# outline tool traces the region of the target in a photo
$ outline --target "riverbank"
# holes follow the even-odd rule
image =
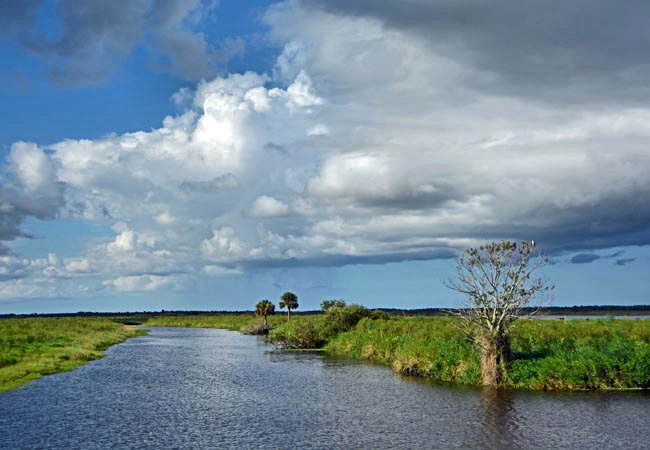
[[[0,393],[16,388],[42,376],[70,370],[104,355],[103,351],[112,345],[122,342],[129,338],[146,334],[146,330],[142,330],[106,319],[92,318],[29,318],[25,319],[0,319]]]
[[[617,390],[650,388],[650,321],[641,319],[600,319],[592,320],[522,320],[515,323],[512,330],[512,359],[501,385],[505,388],[540,390]],[[321,314],[305,316],[294,315],[288,325],[284,316],[272,316],[270,341],[288,348],[320,348],[332,355],[384,364],[401,374],[469,385],[480,385],[480,367],[478,354],[473,343],[462,334],[455,317],[416,317],[392,316],[388,321],[379,316],[359,318],[349,327],[336,325],[346,320]],[[235,316],[170,316],[152,319],[146,325],[221,328],[243,331],[260,321],[251,313]]]
[[[459,330],[456,318],[393,316],[389,319],[382,313],[348,307],[336,314],[293,315],[288,325],[284,314],[269,317],[272,342],[293,349],[320,349],[332,355],[370,361],[390,366],[398,373],[434,380],[477,386],[480,382],[479,360],[475,347]],[[613,390],[650,388],[650,321],[639,319],[600,319],[596,320],[522,320],[515,323],[512,330],[512,358],[502,383],[505,388],[544,390]],[[12,389],[42,376],[71,369],[103,355],[102,351],[111,345],[147,332],[106,319],[77,317],[71,318],[0,319],[0,393]],[[192,328],[218,328],[244,332],[260,327],[262,321],[252,313],[236,314],[167,315],[150,318],[144,325]]]
[[[599,320],[522,320],[515,323],[512,330],[512,357],[501,387],[540,390],[610,390],[650,388],[650,322],[646,320],[622,320],[603,319]],[[453,318],[432,317],[428,318],[407,317],[383,321],[362,320],[350,331],[337,335],[324,346],[328,353],[346,357],[367,360],[389,365],[397,372],[429,379],[475,385],[480,384],[480,364],[478,354],[472,343],[463,336]]]

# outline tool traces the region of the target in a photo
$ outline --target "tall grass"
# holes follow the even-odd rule
[[[145,334],[145,331],[117,323],[107,319],[93,318],[29,318],[25,319],[0,319],[0,393],[17,387],[42,376],[72,369],[89,361],[103,356],[103,350],[130,337]]]
[[[404,317],[388,320],[362,320],[350,331],[337,335],[324,347],[328,352],[353,358],[369,360],[389,365],[397,372],[408,375],[414,375],[444,381],[452,381],[467,384],[478,384],[480,380],[480,364],[478,355],[473,346],[458,329],[453,318],[437,317],[424,318],[416,317]]]
[[[351,329],[363,318],[374,319],[388,319],[388,315],[381,311],[372,311],[360,305],[352,304],[353,305],[331,307],[323,314],[304,316],[273,328],[268,337],[269,341],[284,348],[314,349],[322,347],[335,336]]]
[[[513,357],[501,386],[531,389],[562,390],[605,389],[650,389],[650,320],[599,320],[593,321],[571,320],[523,320],[515,323],[512,330],[512,343]],[[455,323],[456,318],[434,317],[423,318],[409,317],[375,321],[362,319],[354,329],[333,337],[324,348],[329,352],[349,357],[374,361],[390,365],[399,373],[475,385],[480,383],[480,367],[478,353],[473,344],[464,337]]]
[[[165,315],[151,318],[143,325],[150,326],[182,327],[189,328],[218,328],[236,331],[248,332],[262,325],[262,319],[251,312],[242,314],[210,314],[188,315]],[[269,326],[273,327],[286,321],[286,316],[282,314],[278,314],[273,316],[268,316]]]
[[[539,389],[595,389],[650,388],[650,321],[641,319],[631,320],[567,320],[521,321],[515,324],[512,346],[514,359],[510,365],[506,382],[509,386]]]

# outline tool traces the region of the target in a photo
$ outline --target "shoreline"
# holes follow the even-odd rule
[[[0,395],[18,388],[45,376],[73,370],[92,361],[103,357],[108,348],[134,337],[146,335],[147,331],[132,325],[124,325],[104,319],[92,318],[32,318],[30,319],[8,319],[0,320]]]
[[[617,319],[609,318],[593,320],[548,320],[518,321],[513,341],[513,358],[510,362],[504,383],[498,387],[505,390],[571,392],[648,391],[650,387],[650,323],[645,319],[631,320],[627,318]],[[453,318],[435,317],[398,317],[374,320],[365,318],[348,330],[331,335],[320,348],[282,348],[276,344],[277,350],[293,352],[319,352],[331,357],[363,361],[390,367],[394,372],[429,382],[441,382],[463,386],[482,387],[478,381],[478,360],[471,344],[467,343],[453,326]],[[73,369],[102,356],[108,347],[147,333],[145,329],[104,319],[103,318],[40,318],[0,320],[0,359],[0,393],[14,389],[40,377]],[[244,333],[259,325],[259,319],[250,313],[234,315],[163,316],[141,323],[142,327],[217,328]],[[291,321],[291,327],[314,329],[324,317],[320,315],[295,315]],[[279,315],[268,317],[272,329],[287,328],[286,316]],[[15,353],[6,342],[15,342],[24,349]],[[7,338],[7,325],[13,324],[15,329],[13,337]],[[17,361],[21,353],[32,359]],[[99,334],[93,329],[88,326],[103,328]]]
[[[549,320],[517,321],[520,329],[513,347],[515,355],[509,366],[506,380],[498,389],[541,392],[545,391],[562,392],[648,391],[650,387],[650,367],[650,323],[645,318],[637,320],[604,318],[595,320]],[[465,386],[482,387],[478,381],[478,360],[472,346],[459,337],[448,319],[440,317],[394,317],[389,320],[376,321],[364,319],[348,331],[336,334],[321,348],[278,348],[282,351],[318,351],[333,357],[341,357],[384,365],[403,375],[417,377],[426,381],[450,383]],[[242,332],[256,320],[252,314],[239,316],[239,325],[221,326],[219,316],[198,316],[196,322],[188,316],[153,320],[145,326],[172,326],[176,323],[182,327],[220,328]],[[292,318],[291,324],[317,322],[317,316],[303,316],[299,319]],[[287,318],[273,316],[272,329],[284,326]],[[613,338],[615,347],[608,346]]]

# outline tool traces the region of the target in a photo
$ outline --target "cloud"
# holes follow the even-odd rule
[[[622,8],[618,5],[596,0],[583,0],[559,4],[552,8],[542,2],[501,1],[490,6],[471,0],[448,1],[442,0],[409,0],[397,3],[389,0],[321,0],[307,3],[330,13],[359,19],[375,19],[390,29],[419,36],[427,41],[434,52],[451,57],[485,75],[479,80],[469,80],[474,88],[546,102],[567,104],[604,103],[646,105],[650,94],[645,81],[650,71],[650,58],[645,50],[650,44],[650,33],[643,18],[650,12],[650,6],[645,2],[638,0]]]
[[[92,270],[89,262],[87,259],[79,258],[71,258],[65,260],[65,271],[72,273],[88,273]]]
[[[153,65],[160,70],[177,74],[188,80],[197,80],[215,75],[229,59],[244,52],[243,41],[230,38],[214,45],[208,42],[202,32],[196,31],[197,25],[211,15],[218,3],[195,0],[136,0],[127,2],[70,0],[57,2],[53,6],[42,0],[4,3],[0,8],[0,16],[4,25],[0,34],[14,40],[47,66],[50,78],[59,83],[70,84],[100,81],[109,74],[139,46],[146,50]],[[43,15],[48,16],[53,25],[46,25],[38,18]]]
[[[220,191],[233,190],[239,187],[239,183],[234,175],[230,173],[220,176],[208,181],[185,181],[180,184],[180,188],[188,193],[216,193]]]
[[[264,195],[257,198],[253,204],[250,212],[253,217],[274,217],[286,215],[288,213],[289,209],[288,205],[281,201],[269,196]]]
[[[599,255],[595,254],[587,254],[581,253],[583,254],[578,254],[572,257],[570,260],[571,263],[578,264],[590,263],[597,260],[601,258]]]
[[[269,29],[268,40],[282,49],[272,74],[247,72],[212,78],[179,93],[180,114],[163,118],[160,128],[88,140],[64,140],[46,147],[25,143],[16,144],[6,167],[7,178],[0,192],[0,240],[5,242],[24,234],[19,227],[24,217],[60,218],[115,225],[109,235],[85,239],[85,251],[67,256],[75,264],[22,262],[7,253],[6,279],[38,277],[70,280],[101,279],[104,289],[143,290],[172,286],[178,277],[234,275],[274,267],[368,264],[452,257],[466,247],[498,239],[535,240],[547,253],[572,254],[571,263],[594,262],[610,247],[650,244],[650,190],[648,144],[650,140],[650,109],[623,96],[619,102],[602,87],[607,78],[582,66],[586,53],[577,59],[587,84],[574,97],[550,94],[562,66],[552,50],[548,72],[540,74],[540,92],[533,92],[505,62],[513,55],[492,47],[499,39],[477,44],[478,36],[492,36],[498,26],[480,22],[475,5],[463,2],[479,29],[464,37],[466,27],[456,5],[449,4],[450,24],[435,29],[448,37],[435,44],[416,18],[387,17],[369,3],[356,3],[360,10],[337,3],[318,8],[295,1],[271,6],[263,18]],[[426,18],[443,8],[439,2],[415,4]],[[492,66],[468,50],[496,55]],[[541,16],[555,30],[561,18]],[[642,67],[643,57],[629,59],[629,67]],[[634,82],[624,89],[637,89],[641,99],[646,91]],[[512,53],[523,52],[533,42],[529,39]],[[599,107],[585,107],[592,97]],[[591,86],[600,93],[586,95]]]
[[[119,291],[126,292],[149,291],[153,291],[169,285],[170,281],[168,278],[160,276],[148,275],[143,275],[141,276],[125,276],[119,277],[107,283],[107,284],[111,284]]]
[[[622,258],[616,260],[615,265],[622,266],[623,266],[635,261],[637,259],[635,258]]]
[[[202,255],[207,259],[213,261],[222,261],[226,262],[239,259],[245,257],[248,252],[247,245],[243,242],[235,235],[235,231],[228,226],[223,228],[214,230],[211,238],[203,241],[200,247]]]
[[[203,269],[204,273],[211,276],[219,276],[236,275],[240,275],[244,272],[240,269],[236,268],[230,268],[217,265],[206,265]]]
[[[571,263],[575,263],[579,264],[588,263],[601,259],[612,259],[617,258],[615,262],[614,264],[622,266],[627,264],[636,260],[636,257],[628,258],[618,258],[625,253],[622,249],[609,254],[603,255],[595,254],[591,254],[581,253],[573,256],[570,260]]]
[[[43,151],[34,144],[22,142],[16,142],[11,147],[7,157],[9,177],[2,180],[0,187],[0,255],[11,253],[9,249],[2,243],[20,237],[31,237],[21,229],[21,225],[26,218],[33,217],[44,220],[56,218],[64,204],[64,184],[58,180],[54,163]]]
[[[17,142],[12,145],[7,159],[12,166],[12,171],[18,184],[22,187],[29,193],[47,193],[56,190],[55,181],[56,183],[55,170],[52,162],[34,143]]]

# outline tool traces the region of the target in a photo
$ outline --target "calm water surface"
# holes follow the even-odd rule
[[[435,386],[396,375],[388,368],[329,358],[319,354],[275,351],[259,338],[223,330],[164,328],[152,328],[149,336],[133,339],[107,350],[107,356],[71,372],[48,376],[18,390],[0,395],[0,448],[441,448],[647,448],[650,441],[650,395],[642,393],[590,393],[562,394],[492,392],[452,386]]]

